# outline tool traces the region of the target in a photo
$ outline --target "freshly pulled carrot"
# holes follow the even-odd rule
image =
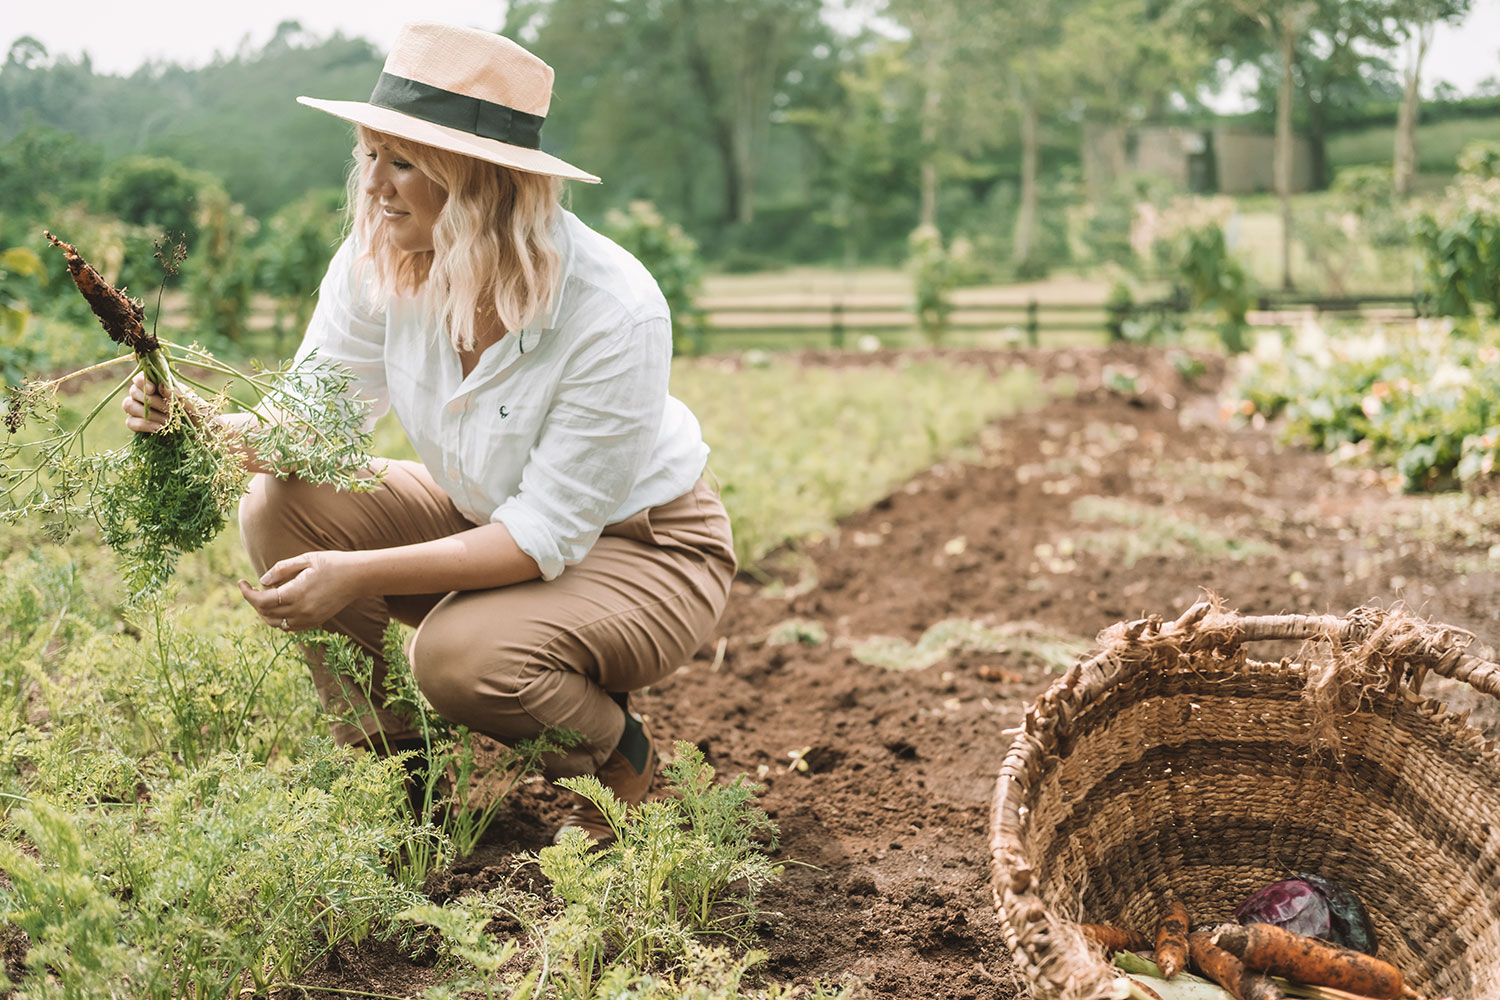
[[[1148,939],[1139,932],[1111,925],[1083,923],[1077,925],[1085,938],[1108,953],[1119,951],[1143,950],[1151,947]]]
[[[145,354],[160,347],[157,339],[146,331],[144,306],[142,302],[130,298],[112,286],[81,256],[73,245],[63,242],[48,231],[44,231],[44,236],[54,245],[63,250],[70,275],[111,339],[134,350],[138,354]]]
[[[1378,1000],[1394,1000],[1404,994],[1401,972],[1390,964],[1371,956],[1263,923],[1220,925],[1212,934],[1213,943],[1240,958],[1248,968],[1309,985],[1326,986]]]
[[[1188,934],[1189,956],[1192,967],[1200,974],[1215,982],[1239,1000],[1283,1000],[1283,994],[1268,977],[1248,969],[1238,958],[1214,944],[1210,933],[1198,931]]]
[[[1187,966],[1188,957],[1189,912],[1181,901],[1174,899],[1170,903],[1166,912],[1157,924],[1155,943],[1155,961],[1164,978],[1170,979]]]

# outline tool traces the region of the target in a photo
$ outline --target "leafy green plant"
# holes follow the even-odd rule
[[[1268,341],[1238,384],[1242,413],[1280,419],[1286,439],[1390,467],[1407,490],[1430,490],[1482,482],[1494,471],[1492,427],[1500,423],[1500,405],[1492,389],[1500,375],[1500,347],[1493,326],[1471,323],[1464,334],[1450,322],[1422,324],[1408,336],[1381,332],[1329,337],[1317,328],[1306,328],[1291,342]]]
[[[1421,256],[1422,296],[1427,310],[1435,315],[1500,317],[1500,166],[1500,143],[1471,145],[1461,159],[1464,167],[1439,204],[1419,217],[1412,231]]]
[[[144,305],[112,288],[72,247],[49,236],[67,256],[70,271],[112,340],[129,350],[122,356],[53,378],[32,380],[11,389],[5,423],[9,435],[0,448],[0,518],[13,521],[32,514],[44,517],[57,535],[65,535],[87,516],[99,521],[107,543],[126,559],[133,593],[154,592],[168,579],[180,554],[197,549],[221,532],[242,490],[241,458],[214,415],[230,399],[259,417],[259,423],[244,431],[245,439],[272,468],[345,489],[366,491],[378,483],[370,472],[364,406],[350,393],[351,374],[312,357],[274,372],[240,373],[201,349],[168,344],[146,330]],[[95,453],[85,445],[84,432],[135,374],[133,370],[78,421],[67,417],[57,406],[57,391],[68,382],[129,362],[159,386],[176,386],[166,428],[154,435],[137,434],[125,448]],[[213,388],[182,372],[179,361],[231,381],[229,388]],[[182,386],[198,387],[214,397],[213,402],[198,399],[194,416],[180,403]],[[158,248],[157,255],[170,275],[186,254],[183,245]],[[19,434],[29,419],[40,417],[45,426],[40,436]],[[247,385],[253,398],[234,398],[228,391]]]
[[[459,856],[469,856],[489,827],[506,797],[527,777],[540,771],[544,759],[578,743],[581,738],[575,731],[553,729],[500,750],[498,756],[481,761],[474,732],[437,715],[420,691],[405,650],[405,633],[399,622],[391,621],[385,633],[382,652],[386,664],[384,690],[376,690],[374,660],[345,636],[325,633],[305,637],[322,648],[325,667],[344,684],[350,705],[379,704],[395,716],[409,721],[419,736],[414,744],[392,745],[379,733],[376,750],[401,761],[407,775],[408,803],[414,822],[430,825],[436,815],[437,847],[450,843]],[[405,860],[421,876],[447,862],[440,853],[423,853]]]
[[[153,782],[146,798],[122,808],[71,808],[34,799],[11,822],[36,852],[35,860],[13,845],[0,845],[0,858],[12,876],[11,888],[0,890],[0,916],[24,928],[30,941],[20,996],[132,997],[158,1000],[238,998],[245,989],[261,995],[294,981],[341,943],[356,943],[372,935],[395,936],[404,929],[395,916],[420,900],[415,887],[394,877],[390,860],[414,839],[429,838],[433,832],[409,825],[400,809],[399,763],[335,747],[324,739],[311,741],[286,775],[273,774],[238,755],[223,754],[176,778]]]
[[[912,232],[908,241],[910,256],[908,265],[912,274],[915,298],[914,307],[918,328],[926,341],[932,345],[940,344],[946,336],[953,307],[951,295],[961,282],[962,254],[943,244],[941,233],[933,226],[921,226]]]
[[[36,857],[12,842],[0,842],[0,865],[9,877],[9,888],[0,889],[0,918],[25,932],[30,944],[23,962],[28,974],[21,984],[9,981],[0,970],[0,987],[16,989],[17,1000],[46,997],[74,1000],[129,997],[131,982],[145,972],[143,957],[121,940],[118,931],[123,915],[118,900],[90,874],[97,866],[83,831],[63,812],[40,802],[11,815],[9,823],[26,837],[35,849]]]
[[[1217,223],[1186,228],[1177,234],[1174,243],[1175,275],[1185,288],[1193,307],[1213,310],[1220,314],[1219,333],[1221,341],[1227,350],[1238,353],[1245,349],[1246,316],[1253,301],[1249,279],[1243,267],[1229,254],[1223,230]]]
[[[455,967],[452,981],[427,994],[433,1000],[464,990],[490,997],[524,998],[548,996],[566,1000],[600,997],[738,997],[744,972],[763,956],[756,952],[739,953],[729,946],[750,940],[757,892],[781,871],[767,855],[776,848],[776,827],[753,802],[760,788],[740,777],[723,784],[695,746],[679,741],[674,748],[675,760],[664,769],[671,797],[641,804],[629,811],[591,775],[557,782],[594,802],[606,816],[618,839],[601,849],[577,832],[538,853],[537,864],[550,883],[552,899],[503,888],[442,908],[422,906],[406,912],[405,918],[441,931],[444,950]],[[528,946],[486,935],[485,926],[498,916],[522,929]],[[705,936],[724,940],[722,944],[708,945]]]
[[[128,631],[102,630],[90,638],[79,627],[52,672],[34,678],[37,703],[53,726],[90,745],[112,747],[155,771],[198,766],[221,753],[231,752],[262,763],[290,755],[317,723],[316,700],[302,664],[293,652],[293,637],[236,621],[204,621],[204,615],[174,608],[160,598],[127,614]],[[51,776],[39,767],[38,785],[45,789]]]
[[[655,936],[669,939],[675,926],[694,934],[709,932],[733,937],[747,932],[755,913],[755,896],[780,870],[764,853],[776,847],[776,826],[751,802],[760,788],[741,776],[727,784],[714,783],[714,771],[696,746],[682,741],[674,745],[675,760],[663,769],[673,797],[641,803],[627,818],[625,807],[592,776],[562,779],[558,784],[585,797],[602,811],[617,840],[599,851],[583,836],[574,834],[540,853],[540,865],[564,903],[587,911],[589,925],[599,927],[608,946],[633,955],[642,964]],[[739,886],[737,895],[728,895],[731,886]]]

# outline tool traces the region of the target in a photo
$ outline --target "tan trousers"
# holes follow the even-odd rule
[[[729,521],[715,489],[703,478],[688,494],[607,527],[588,555],[552,581],[534,581],[491,590],[359,599],[324,624],[326,630],[347,635],[375,660],[374,697],[368,699],[322,665],[321,649],[305,646],[320,700],[334,719],[334,739],[346,744],[416,736],[412,723],[384,706],[385,664],[381,651],[383,633],[392,618],[418,628],[408,651],[420,691],[441,716],[510,745],[554,727],[582,733],[583,743],[546,764],[549,777],[593,773],[619,742],[625,718],[612,694],[640,689],[665,677],[703,645],[721,614],[735,568]],[[360,495],[261,474],[255,476],[239,510],[242,538],[258,574],[282,559],[313,550],[356,550],[418,543],[473,528],[418,462],[392,461],[381,489]]]

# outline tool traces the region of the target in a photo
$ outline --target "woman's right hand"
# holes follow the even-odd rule
[[[129,430],[140,433],[155,433],[165,427],[169,404],[165,389],[150,382],[145,372],[137,372],[122,402],[122,408],[126,414],[125,424]],[[191,418],[195,411],[190,396],[183,396],[180,402],[187,407]]]

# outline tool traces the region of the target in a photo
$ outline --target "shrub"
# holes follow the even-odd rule
[[[261,289],[273,297],[276,303],[275,325],[278,339],[289,333],[299,335],[305,328],[316,300],[315,295],[342,233],[342,214],[340,210],[345,193],[339,189],[324,189],[310,192],[280,209],[268,221],[264,238],[255,254],[255,266]]]
[[[1422,261],[1422,296],[1428,313],[1447,316],[1494,316],[1500,308],[1500,143],[1476,143],[1467,148],[1463,156],[1464,172],[1452,183],[1440,205],[1420,216],[1413,230]]]
[[[249,249],[249,242],[258,228],[258,222],[247,214],[243,206],[233,202],[223,190],[215,186],[200,190],[198,211],[195,220],[198,238],[196,247],[189,244],[193,255],[187,270],[186,289],[191,300],[193,317],[201,333],[237,343],[243,339],[254,289],[256,262]]]
[[[1304,328],[1289,345],[1270,339],[1257,347],[1257,359],[1238,386],[1242,414],[1281,418],[1286,439],[1388,467],[1406,490],[1428,490],[1477,485],[1494,474],[1500,410],[1492,388],[1500,378],[1500,346],[1493,328],[1477,327],[1468,335],[1456,335],[1451,323],[1432,323],[1410,336],[1393,337],[1380,332],[1329,338],[1317,327]]]
[[[1217,311],[1220,315],[1219,334],[1224,347],[1233,352],[1243,351],[1246,316],[1252,302],[1250,282],[1245,270],[1228,252],[1223,229],[1217,223],[1183,229],[1174,239],[1175,275],[1184,285],[1193,306]]]
[[[537,864],[550,883],[553,900],[504,888],[442,908],[426,905],[408,911],[405,918],[438,929],[457,968],[457,980],[431,996],[454,996],[454,990],[480,991],[487,997],[675,997],[734,998],[745,970],[763,956],[755,952],[737,956],[725,946],[710,947],[701,939],[710,936],[741,944],[752,935],[757,892],[782,871],[768,856],[776,847],[776,826],[753,801],[761,788],[740,776],[728,783],[717,782],[700,749],[678,741],[673,762],[664,768],[671,796],[641,804],[630,811],[591,775],[558,782],[597,804],[618,838],[600,849],[578,831],[538,853]],[[519,955],[514,941],[491,939],[483,930],[492,918],[503,915],[523,928],[540,950]]]
[[[945,247],[940,232],[932,226],[919,226],[909,237],[910,256],[908,265],[913,277],[915,301],[914,310],[919,330],[928,343],[938,345],[945,339],[953,307],[951,293],[963,283],[970,256],[968,242],[960,239]]]

